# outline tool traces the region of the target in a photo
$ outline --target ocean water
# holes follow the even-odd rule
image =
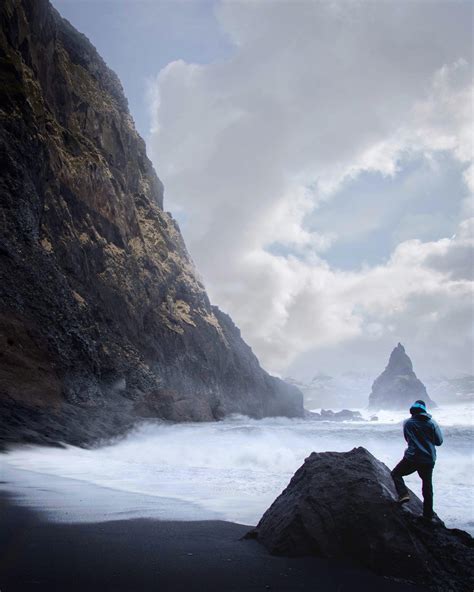
[[[15,448],[0,456],[1,488],[15,495],[21,503],[46,512],[52,520],[75,522],[107,520],[139,516],[175,520],[224,519],[246,524],[256,524],[262,514],[285,487],[295,471],[312,451],[346,451],[362,445],[392,468],[403,455],[405,444],[402,434],[403,413],[380,412],[378,422],[316,422],[300,419],[277,418],[257,420],[236,416],[214,423],[171,424],[158,422],[145,424],[118,442],[97,449],[87,450],[70,446],[62,449],[33,446]],[[435,509],[447,526],[462,528],[474,534],[474,453],[473,406],[466,405],[437,408],[434,416],[444,430],[445,442],[438,450],[438,459],[434,475]],[[406,478],[407,485],[421,497],[421,483],[416,474]]]

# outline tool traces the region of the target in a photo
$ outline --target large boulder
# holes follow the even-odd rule
[[[257,526],[247,536],[258,540],[273,554],[293,556],[309,555],[345,561],[369,569],[378,574],[421,585],[437,592],[472,592],[474,559],[472,539],[468,533],[454,529],[447,529],[441,522],[427,523],[421,518],[422,502],[410,491],[411,501],[402,507],[396,501],[397,497],[389,469],[364,448],[360,447],[344,453],[330,452],[312,453],[294,475],[288,486],[265,513]]]
[[[415,400],[420,399],[424,400],[426,404],[432,407],[436,406],[435,402],[431,399],[427,393],[425,385],[418,379],[413,369],[413,365],[402,344],[398,343],[397,347],[395,347],[390,356],[388,365],[379,377],[374,381],[369,399],[369,408],[377,410],[382,409],[408,409]]]

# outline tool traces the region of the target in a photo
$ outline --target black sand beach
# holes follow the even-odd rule
[[[339,592],[416,592],[419,588],[389,581],[366,572],[315,558],[284,558],[271,556],[256,541],[240,540],[250,527],[222,521],[172,522],[143,519],[81,524],[50,523],[39,513],[16,504],[13,495],[1,494],[0,500],[0,592],[37,591],[126,592],[149,591],[252,591],[256,590]]]

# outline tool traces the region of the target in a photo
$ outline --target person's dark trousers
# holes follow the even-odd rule
[[[422,480],[423,508],[423,516],[429,518],[433,518],[433,498],[432,475],[434,467],[434,463],[424,463],[416,462],[403,458],[393,470],[391,473],[397,492],[400,496],[406,494],[408,490],[404,482],[403,477],[411,474],[416,471]]]

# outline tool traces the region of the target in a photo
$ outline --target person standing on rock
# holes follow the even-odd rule
[[[417,400],[410,408],[411,417],[404,422],[403,433],[408,445],[403,458],[391,472],[392,477],[399,497],[398,502],[402,504],[408,502],[410,498],[403,477],[416,471],[422,480],[423,508],[423,517],[431,521],[434,515],[433,510],[433,498],[432,475],[436,459],[436,446],[440,446],[443,442],[443,437],[440,427],[427,412],[426,405],[423,400]]]

